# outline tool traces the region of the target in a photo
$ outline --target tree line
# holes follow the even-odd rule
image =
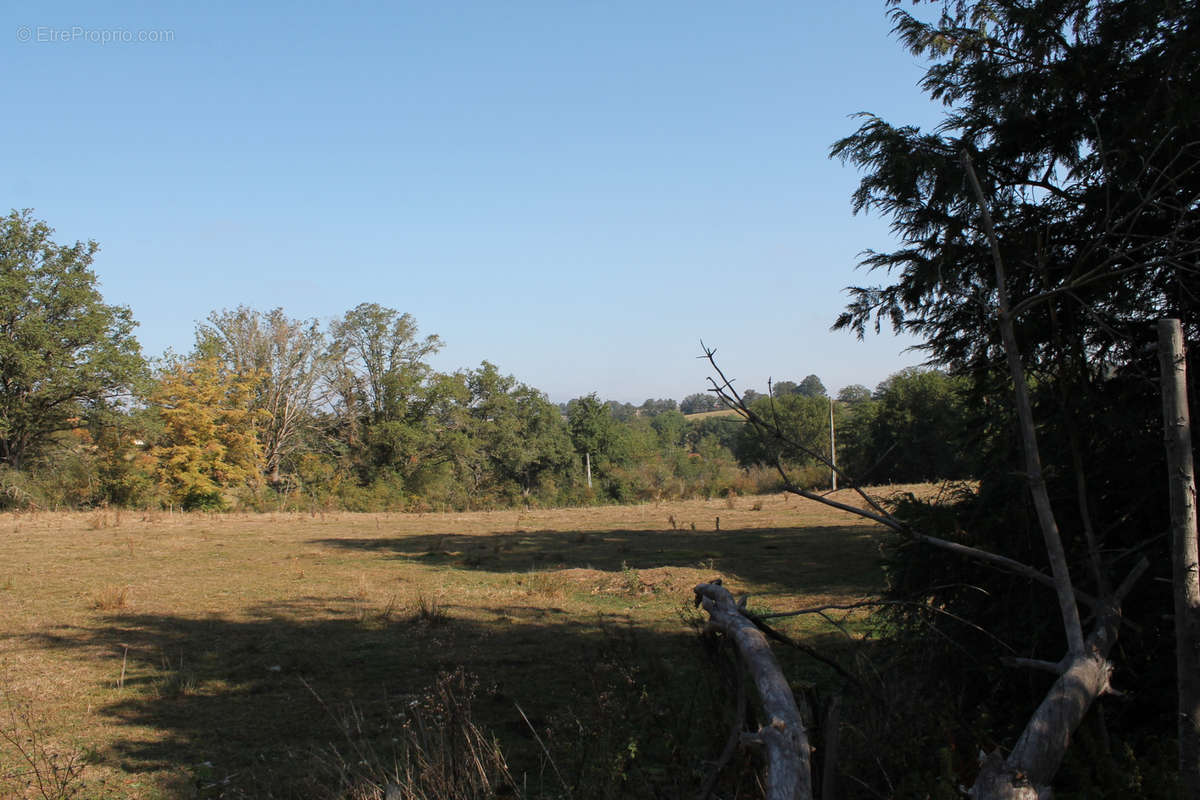
[[[362,303],[327,324],[292,318],[281,308],[216,310],[196,326],[192,351],[147,362],[133,333],[131,310],[104,303],[91,267],[97,244],[57,245],[48,226],[23,210],[4,218],[0,242],[0,448],[3,500],[9,507],[166,506],[190,509],[313,507],[358,510],[458,508],[640,501],[773,490],[778,482],[762,444],[737,416],[688,414],[720,409],[712,393],[697,393],[682,400],[647,399],[640,407],[587,395],[556,407],[545,394],[486,361],[475,368],[440,373],[429,362],[443,345],[438,335],[423,335],[413,316],[375,303]],[[964,428],[958,383],[940,371],[905,370],[871,391],[849,386],[831,401],[818,377],[778,382],[765,394],[746,392],[759,406],[785,420],[797,435],[827,453],[831,402],[839,430],[840,458],[879,482],[965,476],[972,468],[954,456]],[[817,463],[796,462],[813,486],[829,480]],[[893,455],[881,461],[871,454],[885,450]]]

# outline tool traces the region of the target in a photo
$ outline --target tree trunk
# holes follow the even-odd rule
[[[1005,759],[997,752],[988,757],[970,793],[978,800],[1038,800],[1051,797],[1051,784],[1074,733],[1094,701],[1108,690],[1111,667],[1107,657],[1119,631],[1121,599],[1144,569],[1141,562],[1112,597],[1102,597],[1093,633],[1085,640],[1065,550],[1045,482],[1025,370],[1020,355],[1008,293],[1006,269],[988,205],[968,152],[964,149],[959,152],[968,179],[980,207],[980,222],[990,247],[995,274],[998,325],[1014,389],[1014,396],[1027,480],[1057,592],[1068,652],[1058,664],[1037,664],[1060,675],[1026,725],[1010,755]]]
[[[1200,797],[1200,576],[1198,572],[1197,515],[1192,441],[1186,384],[1187,378],[1185,351],[1180,320],[1164,319],[1158,322],[1159,352],[1162,389],[1164,431],[1167,460],[1171,517],[1178,704],[1178,738],[1181,797],[1190,798]]]
[[[996,751],[988,757],[970,793],[977,800],[1029,800],[1052,797],[1050,783],[1056,774],[1073,735],[1093,702],[1107,690],[1111,667],[1106,656],[1111,645],[1106,631],[1088,642],[1092,652],[1073,657],[1066,670],[1056,681],[1028,722],[1021,736],[1009,756],[1005,759]]]
[[[1026,482],[1030,491],[1054,581],[1069,652],[1076,656],[1084,653],[1084,637],[1065,550],[1045,483],[1026,376],[1017,341],[1008,296],[1006,271],[988,205],[968,153],[964,148],[960,153],[963,165],[980,207],[981,223],[992,251],[997,293],[997,315],[1003,346],[1013,383],[1015,404],[1026,470]]]
[[[794,696],[775,659],[765,636],[739,609],[732,596],[719,582],[701,584],[695,587],[696,602],[709,614],[710,624],[730,638],[750,673],[758,693],[765,722],[755,734],[743,734],[742,743],[761,746],[766,755],[766,800],[812,800],[812,785],[809,741]]]

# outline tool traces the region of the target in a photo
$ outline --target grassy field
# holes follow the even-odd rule
[[[396,763],[387,753],[439,674],[461,667],[474,679],[474,717],[503,747],[519,793],[535,796],[572,788],[576,796],[622,796],[620,785],[635,780],[663,795],[694,792],[697,765],[721,748],[695,720],[713,716],[690,588],[719,575],[736,592],[752,592],[751,607],[778,609],[871,595],[880,585],[877,527],[798,498],[774,495],[640,506],[426,515],[176,515],[130,512],[8,515],[0,518],[0,755],[1,791],[38,795],[33,767],[18,751],[18,743],[51,779],[74,758],[83,771],[62,777],[85,798],[313,796],[362,761],[358,746],[368,746],[384,766]],[[814,633],[811,620],[780,623],[790,633]]]
[[[713,411],[700,412],[684,415],[690,420],[702,419],[712,417],[735,417],[740,416],[739,412],[734,409],[721,409]]]

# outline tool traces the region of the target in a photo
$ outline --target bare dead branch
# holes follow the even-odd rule
[[[800,651],[831,668],[846,680],[862,688],[866,688],[862,682],[835,660],[826,656],[810,646],[794,639],[776,630],[765,622],[765,615],[760,615],[749,612],[742,608],[741,613],[769,638],[780,642]]]
[[[1058,584],[1055,578],[1031,566],[1002,555],[919,532],[891,515],[850,476],[838,469],[838,474],[850,488],[870,506],[870,510],[834,499],[799,487],[791,479],[781,459],[777,456],[773,461],[773,465],[783,481],[785,491],[878,523],[912,540],[943,549],[971,559],[991,564],[1057,590]],[[822,458],[776,429],[747,406],[715,359],[716,351],[701,344],[705,353],[700,358],[706,358],[720,379],[710,377],[711,388],[725,404],[745,419],[765,440],[783,442],[802,454]],[[1096,598],[1077,590],[1074,595],[1085,605],[1096,606]],[[825,461],[826,466],[834,466]]]
[[[961,160],[979,205],[982,227],[991,249],[995,271],[999,326],[1012,380],[1025,462],[1027,483],[1031,493],[1050,564],[1069,650],[1077,654],[1083,652],[1084,638],[1065,551],[1044,480],[1028,388],[1014,329],[1007,291],[1007,276],[990,212],[968,152],[964,148],[960,153]]]
[[[767,762],[766,777],[766,796],[768,800],[812,800],[810,750],[807,733],[790,687],[772,653],[766,637],[738,607],[729,591],[716,582],[698,584],[694,589],[697,605],[701,605],[709,616],[711,625],[731,639],[750,674],[757,691],[766,721],[755,733],[741,736],[743,743],[761,744]]]
[[[883,600],[864,600],[855,603],[837,604],[829,604],[784,612],[773,612],[754,616],[761,620],[783,618],[815,614],[825,616],[825,612],[832,610],[845,610],[849,611],[864,608],[890,606],[918,608],[933,614],[941,615],[960,623],[982,634],[1011,652],[1012,647],[995,636],[982,627],[946,610],[928,604],[911,601]]]

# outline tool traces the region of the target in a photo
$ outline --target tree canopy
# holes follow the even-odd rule
[[[312,417],[317,401],[316,387],[325,376],[328,358],[325,348],[325,338],[316,320],[291,320],[280,307],[265,313],[239,305],[235,310],[214,311],[196,330],[196,350],[200,356],[218,358],[233,374],[254,378],[251,408],[263,412],[262,441],[264,468],[273,483],[279,482],[282,460],[299,448],[301,427]]]
[[[262,464],[262,449],[257,436],[257,424],[267,412],[253,409],[252,394],[258,377],[253,374],[237,374],[227,369],[214,357],[173,363],[162,375],[150,398],[160,411],[164,426],[163,436],[152,452],[158,463],[159,476],[171,499],[185,508],[220,508],[226,505],[223,492],[252,481],[259,475]]]
[[[78,427],[80,418],[130,392],[131,384],[145,373],[145,365],[133,331],[135,324],[127,307],[104,304],[91,264],[99,247],[94,241],[63,246],[52,241],[53,230],[29,211],[13,211],[0,222],[0,458],[16,468],[46,444],[52,435]]]
[[[1068,565],[1074,588],[1102,599],[1128,575],[1132,554],[1148,554],[1151,571],[1120,608],[1136,627],[1121,628],[1122,658],[1139,677],[1139,709],[1108,705],[1128,753],[1149,753],[1147,742],[1163,734],[1150,719],[1167,719],[1175,705],[1168,669],[1174,633],[1163,622],[1171,577],[1162,537],[1167,506],[1152,320],[1179,316],[1190,340],[1198,339],[1196,256],[1200,253],[1200,105],[1200,8],[1193,3],[1061,0],[948,2],[928,19],[893,2],[892,19],[902,44],[930,62],[921,86],[947,109],[942,122],[930,132],[863,114],[858,130],[833,145],[832,154],[863,170],[852,207],[886,215],[900,244],[887,252],[868,252],[862,263],[880,282],[851,288],[851,303],[835,324],[860,335],[884,325],[918,336],[931,361],[960,381],[972,451],[981,469],[979,489],[964,496],[954,515],[916,503],[901,506],[907,520],[934,528],[948,538],[1065,575]],[[972,640],[961,629],[940,640],[928,630],[953,627],[899,604],[887,613],[921,650],[922,667],[941,696],[1000,727],[1016,726],[1041,695],[1019,680],[997,682],[994,666],[1011,647],[1029,657],[1054,661],[1061,656],[1065,626],[1024,580],[910,543],[889,554],[889,579],[894,600],[927,603],[965,619],[987,621],[988,636]],[[1042,463],[1035,482],[1024,458],[1034,425],[1016,434],[1014,388],[1028,385]],[[1049,555],[1043,509],[1052,506],[1067,556]],[[935,387],[916,382],[901,394],[888,385],[879,394],[915,398]],[[966,664],[960,653],[969,649],[991,658]],[[1003,338],[998,319],[1016,330]],[[1002,288],[1010,309],[998,311]],[[886,413],[903,415],[903,401]],[[955,650],[940,645],[956,635]]]
[[[949,108],[943,123],[932,133],[866,115],[858,131],[833,145],[832,154],[865,170],[853,200],[854,211],[877,211],[890,217],[903,246],[891,252],[869,252],[862,265],[894,275],[892,283],[852,289],[853,302],[835,324],[859,333],[884,321],[920,337],[934,361],[959,368],[985,369],[994,359],[999,337],[990,317],[995,291],[989,245],[975,222],[979,210],[966,178],[961,157],[965,152],[979,172],[1009,275],[1014,316],[1021,320],[1025,357],[1032,359],[1085,358],[1094,370],[1127,358],[1147,337],[1145,322],[1162,315],[1189,316],[1197,295],[1196,255],[1200,248],[1200,221],[1194,207],[1200,187],[1200,133],[1195,101],[1200,84],[1200,35],[1195,4],[1164,2],[946,2],[937,21],[927,22],[894,4],[895,31],[908,49],[933,61],[921,85]]]

